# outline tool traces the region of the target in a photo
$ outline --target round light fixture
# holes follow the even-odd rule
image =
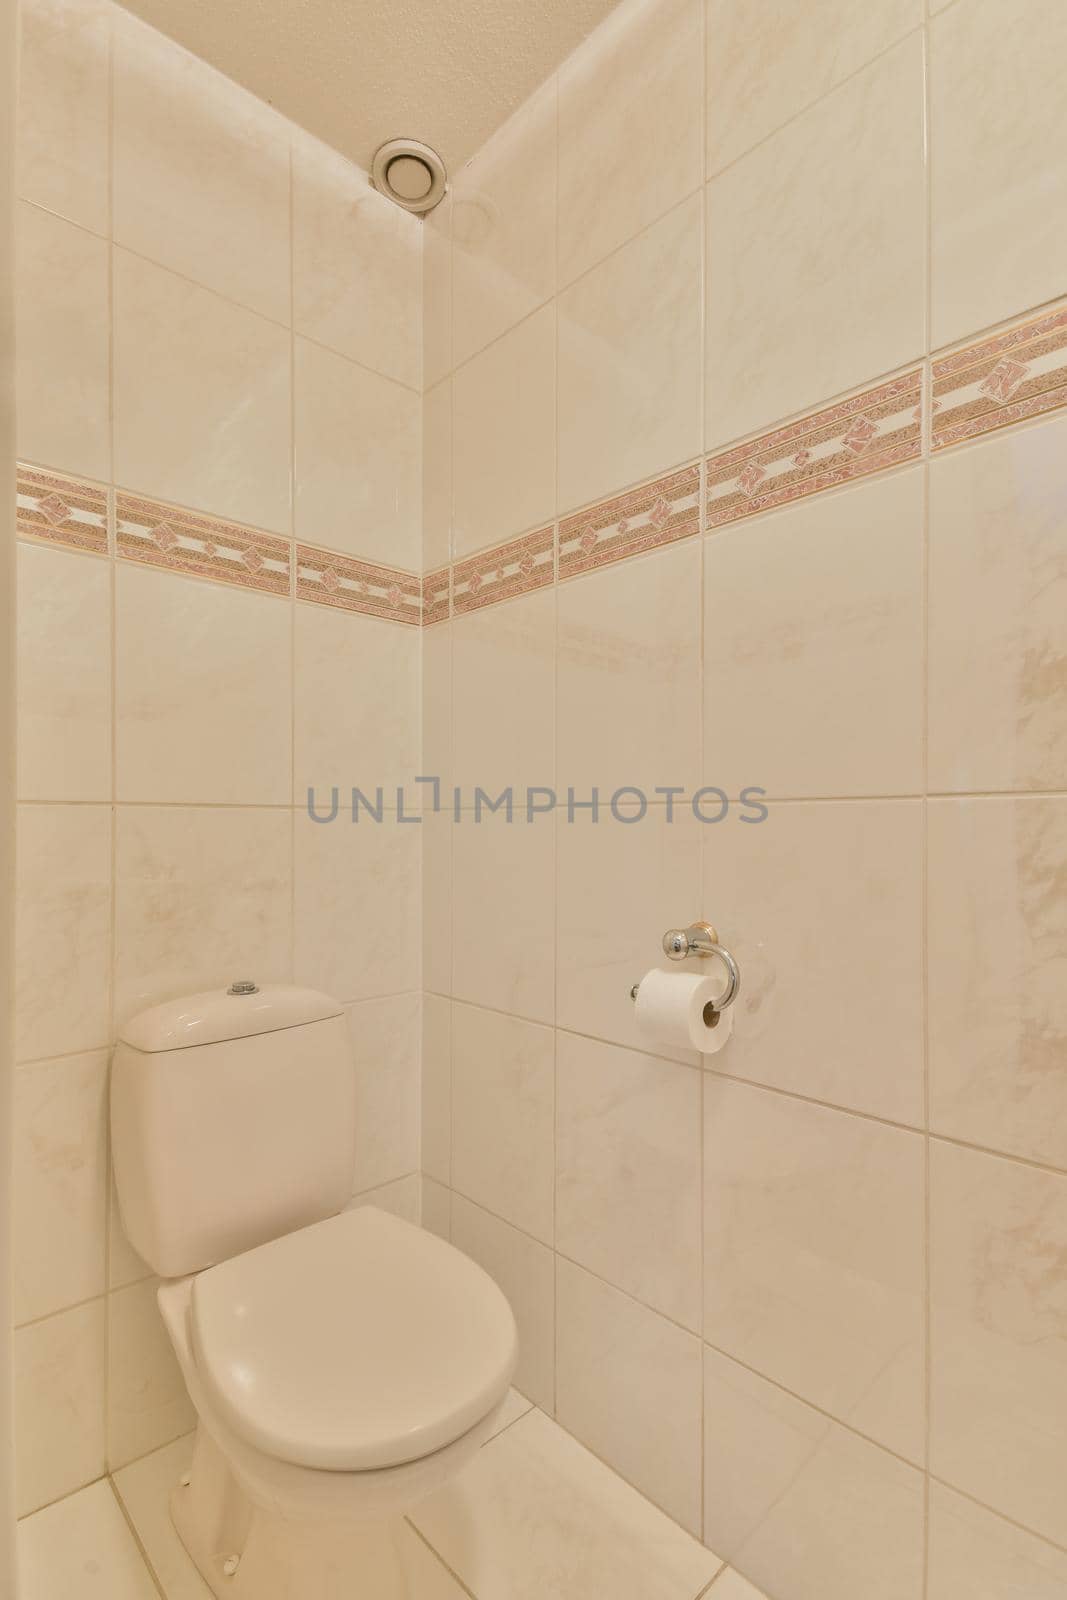
[[[370,176],[375,187],[404,209],[417,213],[429,212],[443,197],[448,185],[443,161],[432,148],[418,141],[406,139],[396,139],[383,144],[374,155]]]

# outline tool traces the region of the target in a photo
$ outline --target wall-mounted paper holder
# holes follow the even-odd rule
[[[708,922],[698,921],[685,928],[667,930],[662,939],[662,949],[670,959],[680,961],[692,956],[717,957],[725,967],[727,974],[727,987],[716,1002],[716,1010],[722,1012],[736,1000],[741,984],[740,972],[736,961],[730,951],[720,944],[716,929]],[[634,984],[630,991],[631,1000],[636,1000],[639,984]]]

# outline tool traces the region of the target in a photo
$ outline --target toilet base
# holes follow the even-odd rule
[[[401,1549],[402,1519],[398,1516],[369,1520],[290,1521],[251,1503],[210,1434],[200,1426],[190,1475],[171,1492],[171,1519],[188,1554],[216,1600],[408,1600],[410,1593]]]

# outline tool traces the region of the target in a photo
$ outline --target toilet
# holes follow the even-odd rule
[[[350,1209],[356,1132],[355,1070],[341,1005],[315,990],[243,983],[143,1010],[123,1028],[114,1056],[111,1087],[112,1148],[119,1204],[129,1240],[161,1279],[159,1306],[199,1420],[191,1470],[172,1493],[171,1512],[178,1534],[212,1594],[234,1600],[398,1600],[407,1594],[402,1513],[450,1480],[490,1434],[508,1389],[518,1351],[514,1317],[502,1292],[479,1266],[443,1240],[372,1206]]]

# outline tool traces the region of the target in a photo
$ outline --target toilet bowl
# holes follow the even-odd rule
[[[120,1208],[131,1240],[163,1279],[158,1304],[199,1420],[192,1467],[171,1497],[171,1515],[182,1541],[213,1595],[234,1600],[399,1600],[407,1594],[402,1513],[450,1480],[489,1435],[509,1386],[518,1348],[514,1319],[505,1297],[479,1266],[443,1240],[372,1206],[341,1210],[350,1191],[354,1076],[344,1022],[337,1004],[314,992],[277,988],[246,1008],[242,996],[201,995],[141,1014],[124,1030],[112,1070],[112,1130]]]

